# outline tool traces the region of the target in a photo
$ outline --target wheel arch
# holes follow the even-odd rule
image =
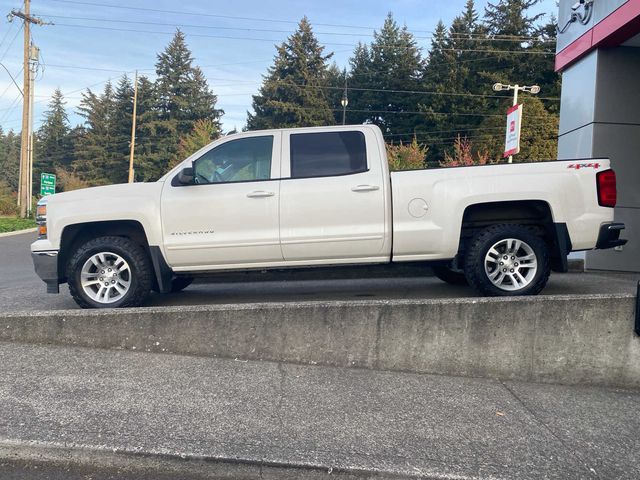
[[[549,249],[552,271],[564,272],[568,271],[567,256],[572,249],[570,237],[565,223],[555,222],[551,206],[546,200],[517,200],[515,201],[500,201],[479,203],[468,205],[463,212],[458,254],[463,253],[467,243],[477,231],[488,226],[503,223],[523,225],[532,228],[543,238]]]
[[[154,273],[154,282],[160,292],[170,288],[172,273],[166,262],[162,253],[158,246],[149,245],[148,238],[143,226],[138,220],[114,220],[110,221],[101,221],[78,223],[65,226],[61,235],[58,259],[58,270],[61,282],[66,282],[66,264],[73,252],[81,245],[90,239],[102,236],[122,236],[130,239],[142,247],[152,261]]]

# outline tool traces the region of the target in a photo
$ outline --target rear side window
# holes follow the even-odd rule
[[[353,131],[335,132],[292,134],[290,140],[291,177],[296,178],[330,176],[342,175],[363,172],[367,170],[365,138],[363,132]]]

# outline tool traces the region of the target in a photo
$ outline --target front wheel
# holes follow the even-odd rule
[[[67,279],[71,295],[79,306],[83,308],[104,308],[133,307],[141,305],[149,293],[153,279],[151,263],[145,250],[139,245],[128,238],[113,236],[105,236],[90,240],[78,247],[72,255],[67,265]]]
[[[480,293],[487,296],[528,295],[536,295],[546,286],[550,273],[550,267],[548,247],[542,238],[527,228],[520,225],[503,224],[491,226],[480,231],[475,235],[467,250],[465,260],[465,273],[470,285]]]

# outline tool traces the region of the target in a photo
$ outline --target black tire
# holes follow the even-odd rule
[[[483,296],[513,296],[536,295],[546,286],[550,273],[550,264],[548,246],[542,238],[524,226],[511,224],[498,224],[486,228],[480,231],[474,236],[467,249],[465,257],[465,274],[470,285]],[[508,239],[517,239],[529,245],[535,255],[536,267],[535,272],[527,285],[519,289],[508,278],[504,288],[514,288],[510,291],[496,286],[490,279],[485,267],[485,258],[490,249],[497,243]],[[496,262],[496,268],[500,268]],[[523,272],[529,272],[525,268]]]
[[[73,252],[67,264],[66,271],[67,279],[71,295],[78,305],[83,308],[114,308],[135,307],[143,304],[150,291],[153,281],[152,265],[144,248],[126,237],[110,236],[105,236],[92,239],[81,245]],[[88,259],[101,252],[111,252],[121,257],[128,263],[131,272],[129,288],[121,298],[111,303],[100,303],[88,296],[81,284],[81,273],[83,266]]]
[[[440,264],[441,265],[433,265],[432,268],[436,277],[445,282],[449,284],[456,285],[468,285],[468,281],[465,274],[463,270],[453,269],[449,263],[444,265]]]
[[[194,281],[194,277],[177,277],[172,280],[171,287],[171,293],[176,293],[181,291],[188,287]]]

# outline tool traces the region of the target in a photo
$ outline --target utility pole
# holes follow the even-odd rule
[[[30,67],[29,108],[28,149],[28,171],[27,175],[28,187],[28,197],[27,211],[30,216],[32,211],[33,187],[33,164],[34,146],[33,123],[34,121],[33,108],[35,92],[34,84],[38,66],[39,56],[39,48],[32,43],[30,49]]]
[[[134,180],[134,151],[135,147],[136,127],[137,101],[137,71],[136,69],[134,80],[134,94],[133,101],[132,124],[131,137],[130,148],[129,171],[128,182],[133,184]]]
[[[31,174],[32,144],[30,136],[30,130],[32,111],[32,103],[33,87],[32,80],[33,74],[30,63],[32,55],[30,29],[31,24],[44,25],[48,24],[36,17],[30,15],[30,0],[24,0],[24,12],[16,10],[12,10],[8,17],[10,21],[15,17],[22,19],[24,26],[23,55],[23,109],[21,139],[20,172],[18,199],[18,204],[20,208],[20,213],[23,218],[27,217],[30,213],[31,207],[31,197],[32,181]]]

